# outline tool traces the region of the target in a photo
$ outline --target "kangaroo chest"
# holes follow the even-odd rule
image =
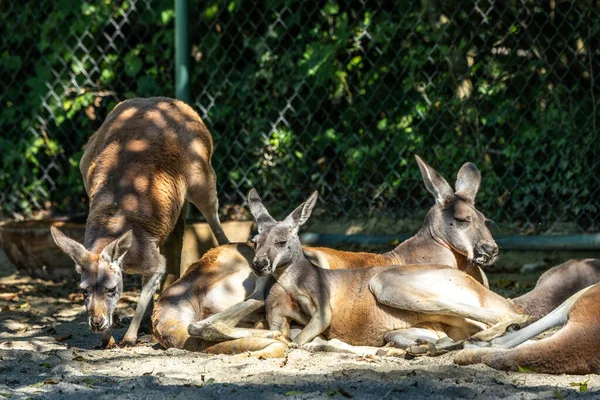
[[[300,287],[294,287],[293,285],[277,282],[270,290],[265,302],[267,312],[267,316],[269,320],[273,319],[286,318],[293,320],[305,326],[310,319],[318,310],[318,306],[306,290]]]

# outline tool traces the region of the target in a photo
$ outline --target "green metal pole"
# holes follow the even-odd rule
[[[188,0],[175,0],[175,97],[187,103],[190,103],[189,70],[190,49],[189,38]]]
[[[190,58],[189,31],[188,4],[188,0],[175,0],[175,97],[178,99],[190,104],[189,62]],[[186,215],[186,219],[190,219],[192,214],[191,209],[186,201],[185,207],[187,207]]]

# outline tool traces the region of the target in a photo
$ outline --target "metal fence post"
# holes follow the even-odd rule
[[[189,42],[188,4],[188,0],[175,0],[175,93],[175,97],[189,104],[190,100],[189,73],[189,59],[190,55]]]
[[[188,0],[175,0],[175,94],[176,98],[190,104],[189,66],[190,51],[189,40],[189,27]],[[186,219],[190,219],[192,215],[192,207],[186,205],[187,209],[186,215]]]

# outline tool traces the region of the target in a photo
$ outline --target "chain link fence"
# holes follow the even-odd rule
[[[598,232],[600,221],[600,142],[596,139],[600,93],[600,2],[586,0],[502,1],[481,0],[361,1],[190,1],[191,91],[195,107],[212,132],[216,147],[213,162],[217,174],[223,220],[248,217],[242,209],[246,192],[255,186],[277,216],[302,202],[313,189],[320,192],[320,213],[313,223],[356,221],[375,230],[413,230],[433,201],[424,189],[413,155],[418,154],[452,182],[463,161],[474,161],[484,174],[477,207],[497,223],[495,232],[528,234]],[[77,166],[84,143],[119,99],[138,96],[173,95],[174,13],[172,1],[41,1],[35,8],[15,1],[0,9],[0,77],[4,90],[0,93],[1,213],[6,218],[86,212],[87,204]]]

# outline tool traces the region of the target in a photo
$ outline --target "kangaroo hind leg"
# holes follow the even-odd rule
[[[224,232],[218,214],[218,203],[216,181],[216,176],[214,170],[210,164],[209,165],[199,163],[193,170],[198,172],[195,173],[188,189],[188,200],[195,205],[202,214],[208,223],[219,245],[227,244],[229,241]]]
[[[466,318],[490,325],[519,316],[518,312],[510,302],[487,289],[470,277],[456,269],[448,268],[425,269],[421,270],[398,267],[384,270],[373,276],[369,283],[369,288],[380,303],[399,309],[428,314],[439,314]]]

